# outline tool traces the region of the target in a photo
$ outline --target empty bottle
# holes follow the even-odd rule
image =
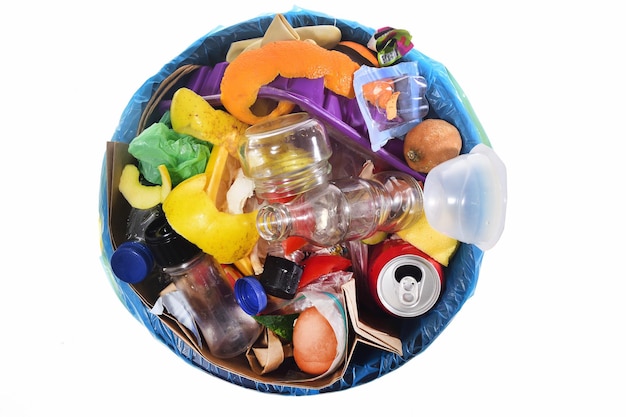
[[[392,171],[376,173],[371,179],[356,178],[352,177],[338,180],[314,188],[297,196],[289,202],[268,204],[260,208],[257,217],[257,228],[262,238],[268,241],[282,240],[290,236],[301,236],[316,245],[326,247],[348,241],[364,239],[371,236],[378,231],[393,233],[408,227],[420,218],[423,212],[422,190],[418,181],[408,174]]]

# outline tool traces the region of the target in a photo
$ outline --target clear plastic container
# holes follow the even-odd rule
[[[254,180],[256,196],[269,201],[285,201],[316,186],[327,182],[331,173],[331,167],[328,161],[333,152],[323,124],[309,116],[306,112],[285,115],[270,121],[251,126],[246,131],[246,139],[239,147],[243,171],[246,175]]]

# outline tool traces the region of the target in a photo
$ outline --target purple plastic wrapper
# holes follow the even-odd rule
[[[331,138],[338,142],[338,146],[342,146],[357,152],[365,160],[371,160],[374,164],[382,169],[392,169],[405,172],[423,181],[425,177],[409,168],[402,158],[402,149],[398,146],[380,149],[376,152],[372,152],[368,131],[367,123],[356,100],[344,97],[324,88],[324,78],[311,79],[305,78],[287,78],[279,76],[273,81],[259,90],[258,97],[279,100],[288,100],[296,103],[300,110],[308,112],[311,116],[321,121],[325,126]],[[220,95],[220,82],[228,63],[223,61],[212,67],[204,66],[197,69],[190,77],[185,86],[201,95],[213,106],[221,106]],[[159,105],[159,110],[161,114],[168,110],[171,104],[171,100],[163,100]]]

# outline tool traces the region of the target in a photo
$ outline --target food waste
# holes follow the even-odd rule
[[[433,230],[424,216],[405,230],[395,233],[377,232],[359,242],[343,242],[332,247],[318,247],[299,236],[290,236],[278,243],[260,239],[256,224],[257,211],[265,202],[255,195],[254,182],[243,174],[239,151],[249,127],[301,109],[291,101],[261,99],[258,92],[277,78],[323,80],[324,88],[347,100],[363,99],[368,108],[362,118],[407,126],[407,133],[387,139],[404,141],[404,161],[420,179],[436,165],[457,156],[461,149],[461,136],[453,124],[434,118],[402,119],[402,107],[412,90],[399,89],[403,77],[377,76],[372,72],[366,84],[357,85],[354,74],[366,66],[369,72],[400,65],[402,56],[409,48],[405,32],[386,29],[381,33],[405,36],[401,49],[392,52],[385,43],[385,57],[394,52],[401,56],[381,62],[381,52],[368,46],[342,39],[332,27],[320,26],[295,31],[281,15],[277,15],[264,40],[251,40],[231,53],[220,86],[220,103],[212,103],[188,87],[180,87],[173,94],[170,106],[159,122],[159,129],[149,133],[160,136],[151,143],[141,133],[128,147],[137,162],[124,166],[118,189],[132,207],[143,209],[161,204],[166,218],[174,230],[208,254],[239,277],[258,277],[263,273],[265,260],[269,255],[282,257],[298,265],[303,271],[295,299],[277,300],[257,316],[266,329],[260,344],[277,341],[284,346],[288,357],[273,367],[261,367],[264,374],[283,366],[290,366],[311,377],[335,371],[345,362],[347,338],[338,328],[337,317],[326,314],[311,293],[331,293],[341,300],[341,285],[350,279],[358,279],[359,271],[365,270],[364,260],[352,252],[356,245],[364,248],[373,247],[388,239],[404,239],[446,267],[460,242]],[[381,168],[367,160],[353,169],[362,177],[367,177]],[[347,321],[344,310],[340,316],[345,331]],[[193,161],[194,167],[187,169],[185,161]],[[369,124],[368,129],[377,129],[376,124]]]

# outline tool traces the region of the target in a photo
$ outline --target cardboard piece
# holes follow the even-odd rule
[[[356,284],[354,279],[352,279],[342,286],[349,322],[357,337],[356,341],[365,343],[377,348],[389,351],[398,355],[402,356],[402,342],[398,335],[398,330],[389,325],[391,323],[382,323],[379,316],[377,319],[370,314],[369,320],[366,316],[366,311],[360,312],[357,297]]]
[[[293,352],[290,345],[283,345],[280,339],[271,331],[266,328],[262,335],[252,348],[246,354],[249,363],[251,368],[256,374],[261,375],[267,374],[279,368],[284,362],[286,357],[291,357]]]

